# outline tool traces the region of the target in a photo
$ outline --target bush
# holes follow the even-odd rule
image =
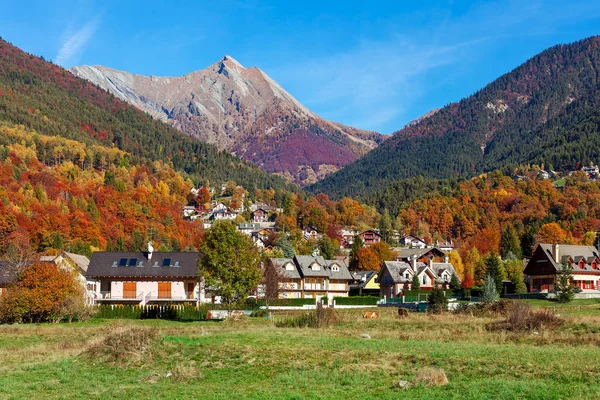
[[[297,298],[293,298],[291,299],[269,299],[268,302],[269,306],[290,306],[301,307],[304,305],[314,305],[316,301],[315,299]],[[259,306],[265,306],[266,304],[265,299],[261,299],[257,302]]]
[[[142,361],[152,356],[153,347],[159,336],[158,330],[154,328],[130,327],[117,326],[112,328],[106,336],[101,342],[92,345],[81,355],[85,358],[95,362],[105,362],[124,365],[134,364]]]
[[[380,298],[375,296],[353,296],[351,297],[334,297],[335,304],[338,305],[376,305]]]
[[[460,304],[454,309],[453,314],[462,314],[471,315],[477,317],[494,317],[502,315],[506,315],[506,310],[510,307],[512,302],[509,300],[504,299],[491,303]]]
[[[251,314],[250,313],[250,317],[263,318],[268,316],[269,314],[268,310],[264,309],[256,309],[258,310],[253,310]]]
[[[448,379],[443,369],[434,367],[425,367],[417,372],[414,382],[414,384],[423,384],[428,387],[437,386],[443,386],[449,383]]]
[[[436,284],[431,291],[427,301],[427,308],[428,312],[439,313],[447,311],[448,305],[448,300],[445,295],[443,290]]]
[[[317,310],[304,313],[298,316],[281,320],[275,322],[275,326],[289,328],[293,327],[298,328],[306,327],[315,328],[321,328],[339,324],[339,318],[335,310],[330,308],[325,308],[321,306],[317,306]]]
[[[506,320],[487,325],[490,330],[505,330],[517,332],[526,332],[548,328],[553,328],[561,324],[562,320],[555,315],[551,310],[544,309],[540,310],[534,310],[532,306],[526,303],[517,301],[518,302],[511,302],[506,311]]]

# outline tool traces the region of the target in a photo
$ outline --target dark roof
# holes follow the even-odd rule
[[[277,270],[284,278],[293,279],[300,279],[300,275],[295,264],[293,260],[288,258],[271,258],[272,266],[277,269]],[[289,263],[292,263],[293,269],[291,270],[286,270],[285,266]]]
[[[398,259],[405,261],[412,257],[416,256],[418,259],[430,252],[435,255],[442,257],[446,254],[443,251],[435,247],[431,248],[400,248],[398,254]]]
[[[341,260],[325,260],[328,270],[330,279],[347,280],[351,280],[353,279],[345,263]],[[337,265],[340,269],[337,271],[333,271],[332,268],[333,265]]]
[[[576,264],[583,258],[586,263],[583,269],[577,267],[572,269],[578,271],[583,271],[598,272],[598,270],[593,269],[590,264],[594,259],[598,257],[598,250],[593,246],[565,245],[560,244],[558,248],[560,263],[556,262],[553,256],[553,244],[539,244],[539,246],[542,250],[544,254],[551,263],[557,272],[562,268],[562,262],[568,262],[571,258]]]
[[[111,277],[188,277],[197,276],[198,272],[198,267],[197,263],[200,253],[196,252],[153,252],[150,261],[147,252],[95,252],[92,255],[86,275],[88,278]],[[125,260],[126,265],[122,267],[122,260]],[[134,263],[136,266],[129,266]]]
[[[303,255],[296,255],[295,257],[296,263],[299,268],[300,273],[302,277],[329,277],[329,274],[326,268],[327,265],[324,258],[320,256],[315,257]],[[317,263],[319,267],[318,269],[312,269],[313,263]]]
[[[358,288],[362,287],[363,288],[367,285],[374,275],[378,273],[378,271],[352,271],[351,273],[352,277],[355,282],[351,284],[350,283],[350,287]]]

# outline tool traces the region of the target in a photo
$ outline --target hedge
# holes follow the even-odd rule
[[[268,300],[268,306],[288,306],[301,307],[304,305],[312,305],[316,304],[316,299],[298,298],[292,298],[290,299],[272,299]],[[265,299],[261,299],[257,302],[259,306],[265,306],[266,304]]]
[[[350,297],[334,297],[335,304],[338,305],[376,305],[380,298],[376,296],[352,296]]]

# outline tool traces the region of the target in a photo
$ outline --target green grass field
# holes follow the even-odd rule
[[[235,399],[242,398],[265,399],[392,399],[403,398],[426,399],[548,399],[599,398],[600,305],[591,306],[584,315],[565,316],[565,323],[557,329],[526,334],[486,331],[485,325],[494,320],[467,316],[412,314],[405,320],[396,320],[393,309],[380,310],[383,314],[380,320],[363,320],[360,310],[339,311],[342,322],[337,326],[323,329],[299,328],[277,328],[267,319],[247,319],[240,321],[182,323],[165,321],[96,320],[88,323],[0,326],[0,398],[5,399]],[[98,348],[106,336],[131,327],[142,327],[157,332],[159,338],[139,351],[126,352],[114,362],[90,351]],[[413,381],[418,371],[431,366],[443,368],[450,383],[439,387],[410,384],[408,388],[398,388],[399,380]],[[371,339],[360,338],[363,333],[369,334]]]

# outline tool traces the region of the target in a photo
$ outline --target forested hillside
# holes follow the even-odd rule
[[[85,80],[76,77],[62,68],[23,51],[0,39],[0,121],[23,125],[43,135],[59,136],[91,145],[95,144],[117,148],[130,153],[137,163],[151,164],[155,159],[171,163],[176,170],[188,173],[196,183],[208,181],[219,183],[232,179],[248,189],[256,188],[285,187],[283,180],[212,146],[184,136],[180,132],[164,123],[153,119],[148,115]]]
[[[533,163],[560,170],[577,167],[581,163],[600,161],[600,114],[600,37],[594,37],[571,44],[555,46],[543,52],[466,99],[448,105],[430,117],[399,131],[363,158],[331,175],[311,188],[314,192],[325,192],[335,196],[345,195],[366,197],[396,181],[412,177],[445,178],[469,177],[479,173],[499,169],[508,172],[520,165]]]
[[[143,165],[130,165],[131,156],[119,149],[87,144],[54,136],[41,135],[22,127],[3,124],[0,128],[0,254],[7,250],[7,244],[25,243],[38,253],[66,250],[89,255],[92,250],[142,250],[147,240],[152,239],[157,247],[167,251],[198,247],[202,231],[200,225],[181,220],[181,208],[192,185],[182,179],[181,175],[160,161],[154,162],[150,167]]]

